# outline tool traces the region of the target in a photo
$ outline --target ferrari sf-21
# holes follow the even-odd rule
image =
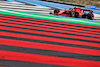
[[[68,10],[64,9],[66,10],[62,10],[60,11],[59,9],[55,9],[53,13],[50,12],[50,14],[63,16],[70,17],[83,18],[85,18],[93,20],[94,19],[94,15],[92,10],[88,10],[79,8],[74,7],[76,8],[71,9],[73,8],[71,8]]]

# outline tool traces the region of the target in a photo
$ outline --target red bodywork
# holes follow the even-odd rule
[[[65,10],[67,9],[61,11],[57,14],[60,15],[70,17],[71,17],[70,14],[64,14],[66,11],[68,13],[72,10]]]
[[[58,15],[70,17],[70,14],[65,14],[63,13],[68,12],[68,13],[72,10],[65,10],[67,9],[63,10],[58,13],[54,13],[54,15]]]

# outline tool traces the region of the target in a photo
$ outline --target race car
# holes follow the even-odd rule
[[[92,10],[89,10],[78,8],[75,7],[74,9],[70,8],[69,10],[64,9],[66,10],[62,10],[60,11],[59,9],[55,9],[54,12],[55,13],[51,13],[50,11],[50,14],[63,16],[70,17],[83,18],[85,18],[93,20],[94,19],[94,15]]]

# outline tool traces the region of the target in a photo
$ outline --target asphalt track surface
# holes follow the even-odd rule
[[[38,13],[45,14],[49,14],[49,13],[54,11],[54,9],[47,7],[34,6],[30,5],[26,5],[23,3],[18,3],[3,1],[5,2],[0,1],[0,8],[6,9],[19,11],[30,12]]]
[[[13,16],[5,15],[0,14],[0,66],[7,67],[71,67],[75,66],[78,67],[100,67],[100,27],[84,25],[77,24],[67,23],[52,21],[36,19]]]

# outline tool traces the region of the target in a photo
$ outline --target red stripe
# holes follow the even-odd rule
[[[23,29],[17,28],[13,28],[11,27],[12,28],[8,27],[3,27],[1,26],[0,28],[4,30],[6,30],[15,31],[15,30],[16,29],[16,31],[17,31],[20,32],[32,33],[39,34],[49,35],[53,36],[57,36],[69,38],[73,38],[78,39],[87,40],[98,41],[99,43],[100,39],[96,38],[85,37],[83,36],[78,36],[65,34],[54,33],[48,32],[39,31],[31,30]]]
[[[67,26],[63,25],[60,25],[48,23],[36,22],[39,23],[47,25],[49,24],[50,25],[62,27],[74,28],[79,29],[79,28],[82,29],[87,30],[100,32],[100,30],[94,29],[88,29],[87,27],[87,29],[79,27],[78,28],[73,26],[69,26],[65,25]],[[23,22],[29,22],[33,23],[35,21],[31,21],[23,20]],[[12,20],[11,22],[13,22]],[[6,20],[5,19],[5,21],[6,21]],[[18,20],[17,19],[17,21],[18,21]]]
[[[21,21],[21,19],[34,20],[42,21],[47,22],[56,23],[69,25],[77,26],[88,27],[92,28],[96,28],[100,29],[100,27],[94,26],[84,25],[71,23],[60,22],[56,21],[44,20],[31,18],[21,17],[16,16],[4,15],[0,14],[0,16],[6,17],[15,18],[19,18]],[[2,18],[3,17],[1,17],[1,18]]]
[[[75,28],[80,29],[78,28],[85,30],[89,30],[93,31],[94,30],[99,32],[100,30],[94,29],[84,28],[80,27],[68,26],[63,25],[59,25],[59,26],[64,27]],[[36,20],[37,22],[37,19],[27,18],[29,20]],[[40,21],[47,22],[49,21],[46,20],[42,20]],[[57,21],[53,21],[51,23],[55,22],[54,23]],[[34,22],[32,21],[27,21],[30,22]],[[97,28],[100,29],[100,27]],[[22,20],[25,21],[27,20]],[[21,18],[20,16],[19,18]],[[59,23],[58,21],[57,23]],[[46,24],[48,23],[44,23]],[[53,23],[52,25],[54,25]],[[94,28],[96,28],[95,26]],[[13,18],[14,18],[14,17],[13,16]],[[11,18],[10,17],[10,19],[11,19]],[[23,18],[22,17],[22,19],[23,19]],[[39,22],[39,19],[38,20]],[[57,24],[56,23],[56,25],[57,25]]]
[[[64,31],[59,31],[61,30],[57,31],[59,30],[48,29],[44,28],[32,27],[19,25],[12,24],[0,23],[2,25],[6,25],[18,27],[28,28],[35,29],[43,30],[50,31],[59,32],[63,33],[67,33],[72,34],[73,33],[79,35],[92,36],[96,37],[100,37],[99,35],[88,34],[82,33],[81,34],[76,32]],[[5,22],[6,22],[6,21],[5,20]]]
[[[18,52],[6,51],[0,50],[1,56],[0,54],[0,59],[11,60],[20,61],[29,62],[33,62],[47,64],[61,65],[64,66],[72,66],[85,67],[99,67],[100,66],[100,62],[94,61],[82,60],[78,59],[66,58],[59,57],[49,56],[44,55],[32,54]]]
[[[66,46],[57,45],[51,44],[40,43],[34,42],[23,41],[17,40],[8,39],[0,38],[0,44],[9,45],[10,46],[14,46],[23,47],[30,48],[43,49],[48,50],[61,51],[66,52],[77,53],[82,54],[93,55],[100,56],[100,51],[98,50],[89,49],[81,48],[74,47]]]
[[[100,47],[100,44],[98,43],[87,42],[74,40],[62,39],[57,38],[45,37],[32,35],[18,34],[19,33],[15,34],[17,33],[4,32],[0,32],[0,35],[5,36],[17,37],[22,38],[33,39],[38,40],[49,41],[54,42],[65,43],[79,45],[83,45],[96,47]]]
[[[6,66],[0,66],[1,67],[8,67]]]
[[[73,29],[62,28],[49,26],[42,25],[38,25],[41,24],[45,24],[42,22],[34,22],[30,21],[32,22],[28,21],[26,21],[30,23],[26,23],[20,22],[22,23],[18,22],[14,21],[13,22],[9,20],[17,20],[18,21],[18,20],[19,19],[15,19],[3,18],[4,19],[9,19],[5,21],[8,21],[6,22],[13,23],[22,24],[27,25],[36,26],[43,27],[52,28],[64,30],[74,31],[79,32],[91,33],[96,34],[100,34],[100,33],[96,32],[87,31],[81,30],[82,31]],[[0,17],[0,21],[2,21],[2,22],[6,20],[2,20]],[[32,23],[40,23],[38,24],[31,24]],[[46,24],[49,25],[50,25],[50,23]],[[24,22],[26,22],[25,19]],[[23,20],[19,20],[20,21],[21,21]]]

